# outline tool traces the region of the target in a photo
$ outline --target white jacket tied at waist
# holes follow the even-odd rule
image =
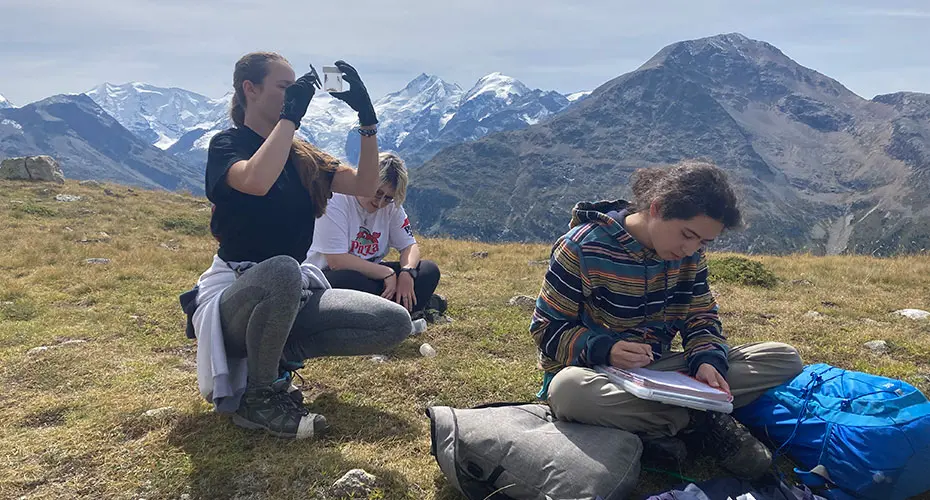
[[[197,373],[199,389],[202,396],[215,405],[218,412],[232,412],[238,409],[240,399],[247,385],[247,367],[246,358],[228,358],[225,350],[220,313],[220,298],[224,290],[237,280],[237,269],[246,269],[255,263],[243,262],[227,262],[215,255],[211,267],[201,275],[198,281],[197,306],[192,318],[198,345],[197,350]],[[328,289],[332,287],[319,268],[310,264],[301,264],[302,286],[305,291]]]

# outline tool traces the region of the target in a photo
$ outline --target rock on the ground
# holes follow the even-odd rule
[[[332,487],[332,492],[336,497],[364,498],[368,498],[376,487],[377,481],[377,477],[361,469],[352,469],[334,483]]]
[[[388,362],[388,357],[384,355],[375,355],[371,356],[370,361],[376,363],[384,363]]]
[[[428,343],[424,343],[420,346],[419,351],[422,356],[430,358],[436,356],[437,354],[436,350]]]
[[[531,308],[535,307],[536,299],[532,297],[524,295],[517,295],[508,300],[509,306],[515,306],[527,308]]]
[[[61,169],[57,161],[49,156],[44,155],[40,156],[31,156],[10,158],[0,162],[0,179],[13,180],[19,180],[43,182],[55,182],[63,185],[65,179]]]
[[[77,339],[71,339],[60,343],[51,345],[35,347],[27,351],[27,355],[31,355],[36,354],[50,350],[55,349],[69,345],[81,344],[86,342],[85,340]]]
[[[80,196],[64,194],[59,194],[55,196],[55,200],[61,202],[72,202],[79,201],[83,198]]]
[[[930,312],[918,309],[902,309],[894,312],[893,314],[895,314],[916,320],[923,320],[930,319]]]
[[[815,311],[811,310],[806,313],[802,316],[805,318],[819,321],[824,319],[825,317],[822,313]]]
[[[482,258],[487,258],[489,254],[488,253],[487,251],[477,251],[479,252],[474,252],[470,255],[475,258],[479,258],[484,259]]]
[[[875,354],[887,354],[890,349],[886,341],[882,340],[875,340],[864,343],[863,346]]]
[[[110,259],[106,258],[90,258],[85,260],[85,263],[90,264],[101,264],[105,265],[110,263],[111,261]]]
[[[142,416],[148,418],[158,418],[167,416],[173,414],[175,410],[172,406],[163,407],[152,409],[143,412]]]

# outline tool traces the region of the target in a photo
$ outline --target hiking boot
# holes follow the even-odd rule
[[[731,415],[712,411],[703,412],[694,411],[687,435],[689,444],[716,460],[717,464],[739,478],[752,480],[760,478],[770,470],[773,461],[771,452],[765,445],[751,434],[748,429],[737,421]]]
[[[303,382],[303,379],[297,371],[305,366],[302,362],[294,362],[286,361],[282,359],[279,363],[279,379],[286,379],[288,383],[286,391],[291,398],[297,405],[302,407],[304,400],[303,394],[298,387],[293,384],[293,379],[298,378]]]
[[[687,457],[687,448],[684,441],[676,437],[664,437],[650,438],[641,436],[643,447],[641,460],[644,465],[673,470],[676,471],[680,470]]]
[[[431,309],[437,311],[439,315],[443,315],[446,311],[448,306],[447,300],[443,296],[436,294],[432,294],[428,301],[427,306],[423,309]]]
[[[324,433],[329,428],[325,418],[321,415],[311,413],[300,405],[296,404],[287,391],[289,383],[286,379],[279,379],[270,386],[249,388],[243,395],[239,408],[232,416],[233,423],[241,427],[249,429],[261,429],[276,437],[295,439],[303,439]]]

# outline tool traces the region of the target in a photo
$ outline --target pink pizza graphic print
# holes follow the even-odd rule
[[[361,225],[357,234],[355,240],[350,243],[350,253],[352,253],[366,259],[377,254],[380,249],[379,240],[381,232],[373,232]]]

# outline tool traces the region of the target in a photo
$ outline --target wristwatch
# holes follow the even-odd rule
[[[418,277],[418,269],[416,268],[401,268],[398,274],[404,272],[405,272],[409,273],[412,278],[415,279]]]

